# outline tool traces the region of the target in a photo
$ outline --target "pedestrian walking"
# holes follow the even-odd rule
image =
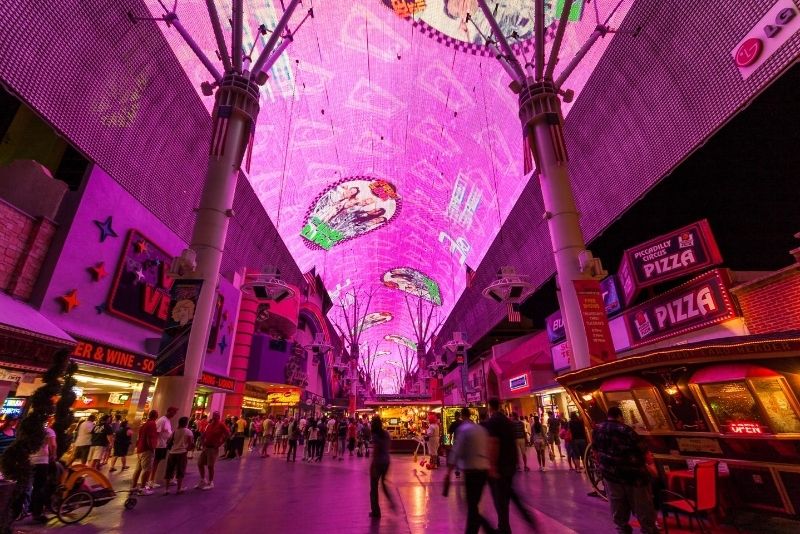
[[[463,473],[466,493],[467,507],[467,513],[466,534],[477,534],[482,526],[488,532],[496,532],[487,519],[480,514],[479,506],[485,486],[488,480],[490,466],[489,451],[489,434],[485,428],[471,421],[469,408],[463,408],[460,413],[459,422],[455,431],[452,459],[452,463],[449,467],[450,470],[459,469]]]
[[[300,434],[298,422],[292,417],[290,417],[288,425],[288,441],[287,462],[296,462],[297,446]]]
[[[546,457],[546,434],[544,425],[541,422],[539,416],[533,416],[534,422],[532,426],[532,438],[533,446],[535,450],[539,467],[539,471],[545,471]]]
[[[119,427],[114,436],[113,451],[109,472],[113,472],[117,471],[116,466],[117,460],[121,458],[121,470],[127,470],[128,468],[126,461],[132,439],[132,432],[127,420],[121,420]]]
[[[152,490],[148,485],[153,467],[155,451],[158,444],[158,433],[156,422],[158,415],[157,410],[151,410],[148,415],[146,422],[139,428],[136,447],[137,459],[137,464],[132,477],[131,486],[131,494],[148,495],[152,495]],[[141,476],[141,487],[138,486],[140,474]]]
[[[525,427],[517,412],[513,412],[511,418],[514,430],[515,445],[518,453],[521,458],[526,472],[530,471],[527,464],[526,445],[526,436]],[[519,462],[517,464],[519,467]],[[518,466],[517,470],[519,470]]]
[[[647,448],[644,439],[632,428],[624,423],[622,412],[616,405],[608,409],[607,421],[601,423],[594,429],[592,440],[594,454],[603,477],[610,505],[613,520],[619,533],[630,534],[633,530],[629,524],[631,512],[637,517],[643,533],[654,534],[658,532],[651,488],[651,476],[647,466]]]
[[[377,415],[372,418],[370,432],[373,445],[373,452],[372,461],[370,465],[370,499],[371,511],[369,515],[372,519],[377,519],[381,517],[381,510],[379,504],[378,487],[380,483],[385,497],[394,510],[394,502],[390,494],[386,485],[386,478],[390,464],[390,457],[389,453],[391,445],[391,437],[383,428],[381,419]]]
[[[580,473],[584,454],[587,446],[587,436],[585,427],[575,411],[570,414],[570,419],[568,425],[571,437],[571,447],[573,454],[573,462],[577,471]]]
[[[498,532],[505,534],[511,534],[509,513],[510,509],[510,503],[513,502],[531,529],[535,530],[535,521],[514,490],[513,481],[517,466],[517,452],[514,425],[500,410],[500,403],[497,398],[493,398],[488,401],[489,417],[484,425],[488,432],[490,437],[489,455],[490,459],[489,483],[495,508],[498,516]]]

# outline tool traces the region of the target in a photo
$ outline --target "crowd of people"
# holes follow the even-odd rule
[[[333,415],[320,417],[260,415],[252,417],[227,416],[223,421],[217,412],[197,418],[180,417],[177,421],[177,428],[172,429],[177,408],[169,408],[163,416],[152,409],[140,426],[134,443],[134,432],[127,421],[119,415],[91,415],[74,425],[72,430],[74,447],[70,455],[69,463],[79,462],[100,470],[107,466],[109,474],[116,472],[118,460],[122,471],[129,469],[127,457],[133,444],[136,461],[131,483],[131,490],[143,496],[150,495],[161,486],[167,494],[174,479],[178,495],[183,492],[183,481],[188,461],[197,450],[201,479],[196,488],[208,491],[214,487],[215,464],[218,459],[240,459],[246,451],[259,454],[265,458],[273,456],[285,457],[287,462],[297,462],[298,445],[302,446],[301,462],[320,462],[326,455],[332,459],[343,460],[345,456],[369,457],[372,434],[369,419]],[[166,460],[166,474],[162,484],[155,479],[159,464]],[[0,430],[0,445],[6,433]]]
[[[155,409],[150,411],[136,433],[120,415],[90,416],[72,426],[74,448],[65,457],[68,464],[76,462],[114,473],[120,460],[120,471],[128,470],[127,457],[133,445],[136,460],[131,480],[131,492],[142,496],[151,495],[160,486],[167,495],[173,485],[176,493],[181,495],[189,458],[196,452],[200,480],[195,487],[202,490],[213,490],[216,460],[242,458],[245,451],[264,458],[274,456],[294,463],[301,445],[303,462],[321,462],[325,456],[341,461],[347,456],[370,457],[370,518],[380,518],[379,488],[392,508],[395,504],[385,482],[390,464],[391,438],[379,416],[348,417],[336,415],[316,417],[292,416],[221,417],[218,412],[198,418],[181,417],[174,421],[178,409],[170,407],[161,417]],[[497,399],[490,399],[487,411],[476,422],[470,408],[463,408],[447,429],[453,445],[446,464],[445,495],[449,489],[451,472],[463,477],[468,511],[466,533],[476,533],[483,527],[487,532],[510,533],[510,505],[515,506],[532,531],[536,529],[536,521],[514,488],[513,479],[520,470],[529,471],[527,453],[529,446],[535,450],[539,469],[544,471],[547,458],[566,457],[572,470],[581,471],[587,436],[583,421],[574,412],[568,421],[549,412],[546,423],[537,416],[505,415]],[[644,443],[634,430],[624,423],[619,408],[611,407],[607,421],[594,427],[592,439],[598,467],[604,478],[611,505],[613,521],[625,532],[632,512],[638,517],[644,533],[657,532],[650,483],[655,479]],[[34,472],[30,512],[40,518],[46,497],[42,492],[47,474],[46,466],[55,460],[55,434],[48,427],[43,448],[31,457]],[[430,455],[429,468],[437,468],[439,459],[439,425],[433,420],[427,431]],[[487,485],[499,520],[496,529],[479,512],[479,502]],[[9,416],[0,426],[0,453],[14,440],[16,420]],[[155,480],[161,462],[166,462],[163,479]]]

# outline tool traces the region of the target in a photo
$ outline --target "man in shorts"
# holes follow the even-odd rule
[[[209,490],[214,488],[214,474],[215,464],[219,454],[219,449],[230,436],[230,431],[226,425],[220,421],[220,416],[219,412],[214,412],[203,436],[203,448],[198,461],[198,467],[201,478],[195,489]],[[208,466],[208,479],[205,478],[206,468]]]
[[[86,421],[84,421],[78,426],[74,454],[72,462],[76,462],[83,464],[87,464],[90,450],[92,437],[91,435],[95,425],[96,418],[95,414],[91,414]]]
[[[555,454],[554,450],[557,450],[561,460],[565,457],[560,446],[561,441],[559,436],[561,425],[560,419],[556,417],[552,411],[548,413],[548,424],[547,439],[549,452],[551,461],[555,461]]]
[[[145,496],[152,495],[153,491],[146,484],[150,479],[150,475],[153,469],[153,465],[155,450],[158,444],[158,434],[156,426],[156,421],[158,414],[156,410],[150,410],[147,421],[140,427],[136,446],[137,460],[137,465],[132,478],[131,493]],[[142,483],[140,490],[138,486],[140,473]]]
[[[106,455],[108,449],[110,445],[112,437],[114,433],[113,428],[109,423],[110,419],[110,415],[103,415],[100,420],[93,428],[91,434],[91,443],[88,460],[92,468],[99,470],[103,459]]]
[[[161,487],[155,482],[156,474],[160,462],[166,460],[168,448],[167,445],[169,439],[173,432],[171,420],[179,410],[175,407],[169,407],[165,415],[157,419],[156,424],[158,435],[158,440],[157,447],[154,454],[154,463],[149,484],[151,489]]]

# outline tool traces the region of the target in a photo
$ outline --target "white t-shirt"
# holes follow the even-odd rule
[[[173,445],[168,454],[177,454],[187,452],[189,447],[193,442],[193,433],[187,428],[178,428],[173,435]]]
[[[434,443],[438,445],[439,439],[439,426],[435,423],[431,423],[428,429],[429,442]]]
[[[162,416],[157,419],[156,423],[156,427],[158,435],[158,439],[157,448],[166,448],[169,438],[172,434],[172,429],[170,420],[166,416]]]
[[[55,432],[51,428],[47,427],[45,429],[45,440],[41,448],[36,452],[30,455],[30,462],[35,465],[42,464],[48,464],[50,457],[49,442],[50,438],[55,439]]]
[[[91,440],[92,430],[94,429],[95,423],[87,420],[80,424],[78,428],[76,441],[75,442],[75,447],[86,446],[91,445]]]

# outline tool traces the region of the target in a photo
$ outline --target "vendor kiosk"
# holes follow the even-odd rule
[[[731,508],[748,508],[796,518],[800,517],[800,350],[800,331],[782,334],[738,337],[696,343],[666,350],[657,350],[562,375],[557,379],[569,391],[590,427],[603,420],[610,406],[619,406],[625,421],[646,438],[660,474],[668,486],[701,459],[719,460],[720,488]]]
[[[364,407],[373,409],[382,420],[384,429],[388,431],[392,439],[391,446],[391,452],[413,453],[417,446],[420,438],[424,436],[427,430],[429,417],[432,413],[437,415],[441,425],[442,401],[437,401],[417,399],[399,400],[382,400],[366,401]]]

